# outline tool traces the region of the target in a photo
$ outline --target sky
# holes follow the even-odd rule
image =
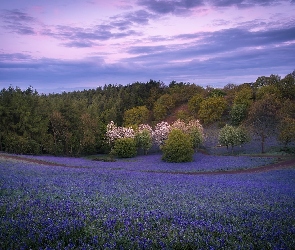
[[[136,82],[147,82],[151,79],[163,82],[168,85],[171,81],[193,83],[205,87],[221,88],[229,83],[240,84],[247,82],[254,82],[260,76],[268,76],[273,73],[283,77],[295,70],[295,0],[8,0],[0,0],[0,85],[1,89],[11,86],[25,89],[31,86],[40,93],[56,93],[95,88],[109,84],[127,85]]]

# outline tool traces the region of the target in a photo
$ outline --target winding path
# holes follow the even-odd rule
[[[175,174],[194,175],[208,175],[229,174],[233,174],[254,173],[259,173],[271,171],[275,170],[279,170],[288,168],[295,167],[295,157],[290,159],[284,160],[282,160],[279,162],[268,165],[257,167],[255,168],[243,169],[224,171],[211,171],[189,172],[172,172],[150,171],[144,171],[142,172],[155,173]],[[59,166],[73,168],[80,168],[80,167],[63,164],[55,163],[42,160],[26,158],[21,156],[5,154],[4,153],[0,153],[0,158],[9,160],[16,160],[34,163],[43,165],[52,166]]]

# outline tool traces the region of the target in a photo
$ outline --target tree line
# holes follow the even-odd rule
[[[233,126],[243,126],[261,139],[262,151],[266,137],[276,133],[279,139],[286,144],[295,141],[295,71],[282,78],[277,75],[264,76],[258,77],[255,82],[237,85],[229,84],[222,88],[204,87],[195,84],[172,81],[167,87],[163,82],[151,80],[145,83],[137,82],[126,85],[107,85],[94,89],[57,94],[40,94],[30,86],[25,90],[15,87],[3,88],[0,93],[0,151],[15,153],[32,154],[70,155],[72,156],[106,152],[110,150],[105,137],[107,125],[112,121],[119,126],[137,126],[141,124],[147,124],[154,126],[159,122],[179,119],[186,121],[197,118],[205,127],[217,123],[220,129],[227,124]]]

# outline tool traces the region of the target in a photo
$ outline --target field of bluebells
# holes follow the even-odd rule
[[[295,245],[295,168],[267,172],[256,174],[234,174],[200,175],[175,174],[175,172],[224,171],[231,169],[249,168],[267,164],[273,161],[271,158],[210,156],[197,153],[193,162],[180,164],[161,162],[161,155],[156,154],[111,162],[92,161],[88,159],[44,156],[28,156],[26,157],[57,163],[64,166],[52,166],[13,160],[0,159],[0,249],[292,249]]]

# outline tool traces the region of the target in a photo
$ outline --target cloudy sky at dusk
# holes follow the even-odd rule
[[[283,76],[295,70],[295,0],[49,0],[10,0],[0,2],[0,87],[17,86],[24,89],[31,85],[40,93],[58,92],[94,88],[108,84],[127,84],[139,81],[160,80],[167,84],[173,80],[193,83],[204,86],[222,87],[228,83],[254,82],[258,76],[277,74]]]

